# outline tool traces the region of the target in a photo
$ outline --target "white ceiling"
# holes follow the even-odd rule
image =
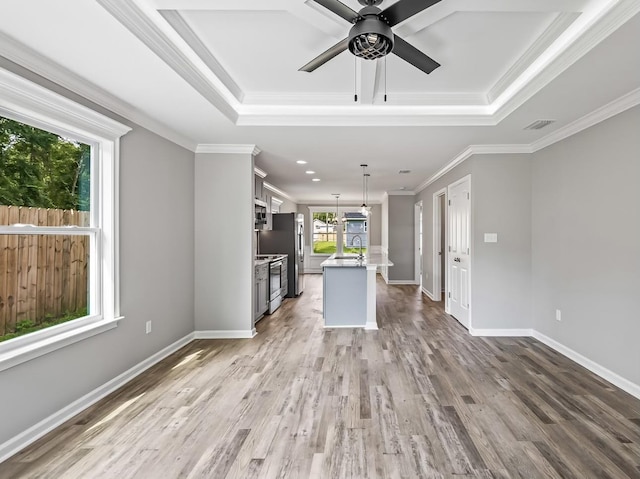
[[[640,0],[444,0],[393,28],[395,33],[443,65],[428,76],[392,54],[386,58],[388,103],[384,103],[384,61],[357,61],[346,51],[310,74],[297,69],[345,37],[351,25],[311,0],[171,0],[3,0],[0,18],[0,54],[140,124],[193,150],[199,144],[256,144],[262,151],[255,163],[268,173],[267,180],[301,202],[332,202],[331,193],[340,192],[347,201],[361,198],[361,162],[370,164],[370,198],[379,199],[385,191],[414,190],[473,144],[477,151],[528,151],[576,129],[569,124],[624,95],[637,103],[640,75],[636,44],[640,44]],[[522,129],[537,119],[558,120],[539,132]],[[304,170],[312,169],[321,181],[314,184]],[[362,8],[356,0],[344,0],[354,11]],[[412,170],[409,175],[398,175],[400,169]],[[295,163],[301,159],[309,162],[303,167]],[[396,1],[384,0],[383,9]],[[360,100],[353,102],[354,89]]]

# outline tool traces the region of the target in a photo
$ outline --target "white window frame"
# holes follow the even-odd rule
[[[84,235],[90,238],[89,314],[84,317],[11,339],[0,343],[0,371],[10,368],[79,341],[116,327],[120,319],[119,288],[118,182],[119,140],[131,128],[4,69],[0,69],[0,115],[87,144],[91,146],[91,211],[89,227],[77,227],[0,226],[0,234]]]
[[[324,253],[314,253],[313,248],[313,237],[314,233],[313,228],[313,217],[314,213],[332,212],[336,211],[335,206],[327,205],[322,206],[309,206],[309,228],[311,232],[310,256],[321,257],[328,257],[332,255]],[[357,206],[338,206],[338,214],[339,218],[343,217],[345,213],[360,213],[361,208]],[[344,223],[340,222],[338,226],[342,229],[343,241],[345,234],[344,227],[345,229]],[[338,242],[338,238],[336,236],[336,242]],[[367,226],[369,221],[367,220]],[[338,233],[336,229],[336,235]]]

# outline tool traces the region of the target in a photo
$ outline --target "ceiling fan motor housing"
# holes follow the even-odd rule
[[[394,36],[390,26],[378,18],[379,9],[372,7],[366,7],[359,12],[364,17],[356,22],[349,32],[349,50],[356,56],[366,59],[375,59],[383,57],[392,52],[393,48],[393,40]],[[365,12],[365,10],[371,10],[371,13]]]

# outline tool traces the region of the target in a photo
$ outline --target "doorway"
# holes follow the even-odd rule
[[[414,240],[415,248],[415,252],[414,256],[415,260],[415,283],[419,285],[421,291],[423,288],[423,256],[422,252],[423,238],[423,202],[419,201],[415,205],[414,213],[415,217],[415,242]]]
[[[471,261],[471,183],[469,175],[448,186],[447,191],[447,216],[448,220],[447,257],[447,270],[448,284],[447,293],[448,313],[454,317],[466,328],[470,330],[470,317]]]
[[[447,283],[447,273],[445,251],[447,243],[447,189],[443,188],[433,195],[433,267],[432,275],[433,279],[433,288],[432,295],[434,301],[442,301],[443,295],[446,299]],[[445,310],[448,310],[448,305],[445,300]]]

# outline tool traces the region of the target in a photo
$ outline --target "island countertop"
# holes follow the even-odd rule
[[[365,255],[364,260],[359,260],[356,255],[343,255],[336,258],[337,254],[333,254],[328,259],[321,263],[321,267],[364,267],[393,266],[393,263],[385,255],[379,254],[375,254]]]

